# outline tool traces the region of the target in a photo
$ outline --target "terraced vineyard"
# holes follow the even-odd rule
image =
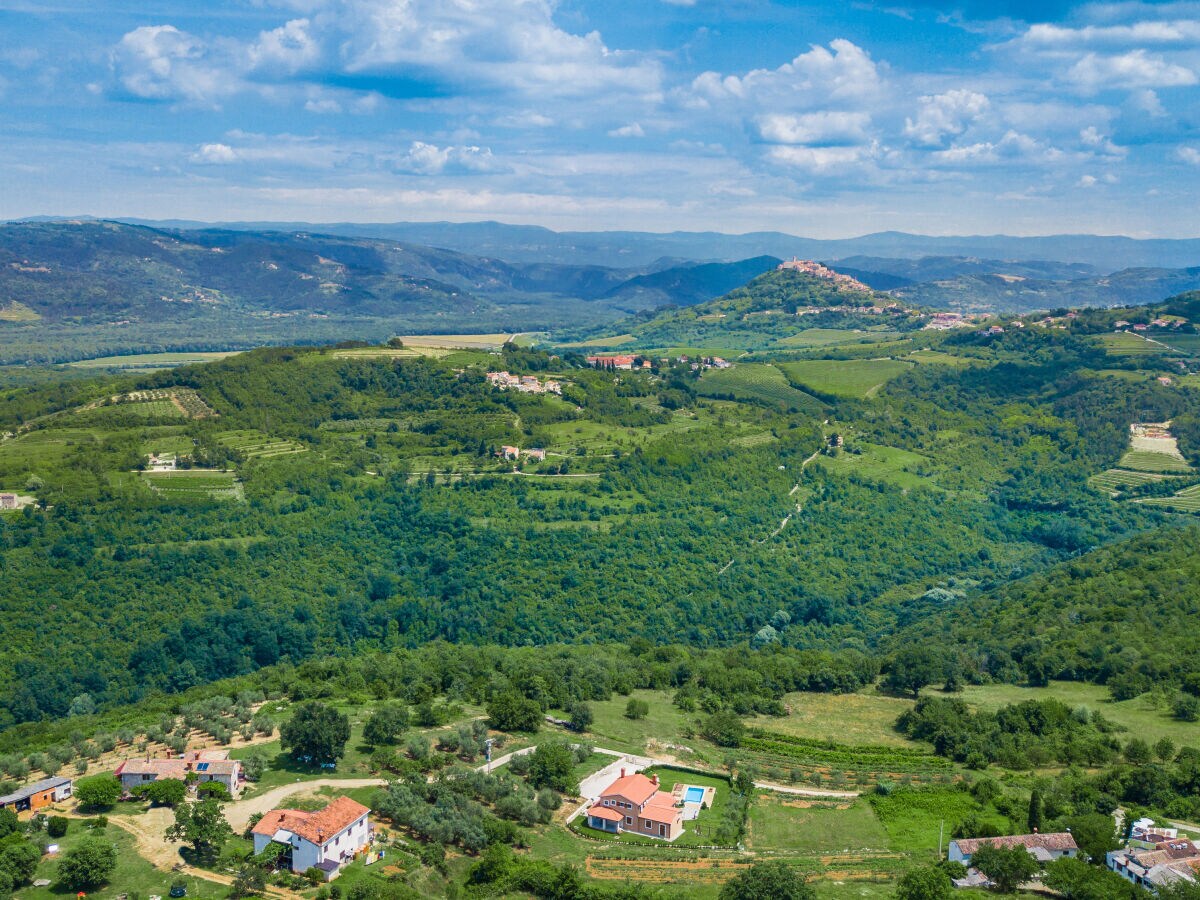
[[[167,499],[188,501],[209,500],[241,500],[244,496],[241,484],[236,479],[235,473],[222,471],[193,469],[162,472],[145,472],[141,477],[151,490]]]
[[[276,439],[256,430],[245,429],[225,432],[218,436],[219,443],[238,452],[243,458],[250,459],[271,458],[305,451],[305,447],[294,441],[283,439]]]
[[[1143,450],[1131,450],[1122,457],[1119,463],[1120,468],[1146,473],[1169,473],[1186,474],[1191,472],[1192,468],[1183,460],[1165,453]]]
[[[1194,513],[1200,513],[1200,485],[1194,485],[1180,491],[1176,494],[1170,497],[1153,498],[1140,501],[1147,505],[1163,507],[1183,512]]]
[[[712,369],[706,372],[699,381],[698,394],[706,397],[765,403],[779,408],[810,413],[815,416],[821,414],[822,408],[817,399],[791,385],[778,368],[773,365],[760,363],[744,363],[725,369]]]
[[[1088,483],[1092,488],[1109,492],[1113,492],[1122,487],[1132,487],[1155,482],[1171,477],[1160,473],[1141,472],[1114,468],[1089,478]]]

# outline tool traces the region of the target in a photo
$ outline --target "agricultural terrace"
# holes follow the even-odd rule
[[[823,410],[817,399],[793,387],[778,368],[771,364],[759,363],[739,363],[728,369],[708,369],[700,379],[697,390],[701,396],[762,403],[778,408],[819,416]]]
[[[109,356],[77,361],[67,364],[72,367],[87,369],[110,369],[130,371],[149,372],[218,360],[237,354],[242,351],[221,351],[217,352],[199,352],[153,353]]]
[[[1139,472],[1158,473],[1169,473],[1184,474],[1189,473],[1193,470],[1182,458],[1165,453],[1146,450],[1131,450],[1122,457],[1119,463],[1119,467]]]
[[[1193,513],[1200,513],[1200,485],[1193,485],[1169,497],[1151,498],[1139,501],[1148,505],[1162,507],[1182,512]]]
[[[452,348],[428,346],[405,346],[400,348],[386,347],[371,347],[336,349],[328,352],[330,356],[337,359],[401,359],[423,357],[442,358],[453,352]]]
[[[1147,338],[1131,332],[1118,332],[1113,334],[1100,335],[1097,339],[1103,346],[1106,352],[1115,356],[1145,356],[1167,354],[1177,354],[1179,351],[1156,340]]]
[[[892,340],[903,337],[900,332],[888,330],[833,329],[823,328],[814,328],[805,330],[779,340],[774,343],[774,347],[791,349],[798,348],[813,348],[852,344],[865,344]]]
[[[792,383],[820,394],[842,397],[861,398],[872,396],[884,383],[908,370],[910,365],[900,361],[891,359],[866,359],[862,360],[803,360],[780,363],[779,367]]]
[[[216,437],[219,443],[235,451],[246,459],[268,458],[303,452],[305,448],[295,441],[274,439],[259,431],[251,429],[244,429],[223,432]]]
[[[166,499],[189,501],[218,500],[240,500],[244,498],[242,487],[233,472],[212,470],[191,469],[141,473],[141,479],[154,493]]]
[[[506,342],[521,345],[528,344],[529,340],[535,336],[531,333],[491,333],[484,334],[407,335],[400,338],[404,345],[420,348],[499,350]]]

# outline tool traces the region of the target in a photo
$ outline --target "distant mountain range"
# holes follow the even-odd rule
[[[320,226],[346,230],[345,235],[221,226],[191,230],[92,220],[0,224],[0,361],[62,359],[148,349],[236,349],[266,343],[325,342],[343,339],[379,340],[398,333],[549,331],[603,329],[627,315],[691,306],[724,296],[776,267],[785,254],[828,260],[835,269],[914,305],[967,310],[1024,311],[1065,306],[1110,306],[1153,302],[1200,286],[1200,267],[1136,266],[1115,270],[1091,261],[936,254],[906,257],[921,242],[950,242],[907,235],[880,235],[840,242],[806,242],[783,235],[655,235],[632,233],[558,234],[543,229],[493,225]],[[1190,242],[1096,238],[1112,247],[1112,257],[1181,257]],[[817,244],[825,248],[887,244],[898,255],[814,253]],[[740,257],[743,248],[773,242],[783,252]],[[356,230],[405,235],[408,240],[349,234]],[[1049,241],[1053,239],[969,239],[960,241]],[[621,267],[593,262],[602,258],[622,260]],[[1058,249],[1084,238],[1063,238]],[[473,253],[445,245],[474,246]]]
[[[887,231],[853,238],[825,240],[800,237],[779,232],[756,232],[736,235],[707,232],[654,233],[625,231],[587,232],[556,232],[540,227],[494,223],[402,222],[385,224],[357,223],[250,222],[213,224],[180,220],[161,222],[127,220],[148,226],[188,229],[216,227],[252,231],[301,231],[421,244],[512,261],[632,268],[651,266],[658,260],[734,261],[762,255],[830,260],[864,256],[912,260],[928,257],[959,257],[1006,260],[1041,260],[1090,265],[1103,272],[1136,267],[1180,268],[1200,265],[1200,239],[1138,239],[1121,236],[1069,235],[1022,237],[1002,235],[980,236],[930,236]]]

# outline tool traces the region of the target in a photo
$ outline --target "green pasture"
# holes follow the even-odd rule
[[[1152,742],[1166,736],[1178,744],[1200,748],[1200,723],[1183,722],[1173,718],[1169,706],[1171,698],[1151,693],[1123,701],[1114,701],[1105,686],[1078,682],[1051,682],[1048,686],[1035,688],[1006,684],[968,685],[959,696],[976,709],[990,710],[1031,699],[1056,699],[1073,708],[1081,706],[1100,713],[1107,719],[1128,730],[1127,736],[1138,736]]]
[[[683,738],[683,731],[690,725],[688,717],[673,704],[670,691],[635,690],[628,697],[617,695],[606,701],[591,702],[594,720],[586,735],[586,739],[598,745],[611,749],[636,753],[646,753],[649,742],[671,742],[697,748],[697,738]],[[645,718],[636,720],[627,719],[624,714],[630,698],[643,700],[649,705],[649,713]],[[552,711],[555,716],[564,717],[566,711]]]
[[[775,342],[773,346],[783,348],[809,348],[833,346],[844,344],[872,343],[892,340],[902,335],[898,332],[888,330],[878,331],[871,331],[855,329],[841,329],[811,328],[781,339]]]
[[[852,442],[851,449],[859,452],[843,449],[835,456],[819,456],[816,461],[828,471],[839,474],[857,474],[865,477],[896,484],[905,488],[934,487],[928,475],[917,474],[922,470],[930,472],[933,462],[930,458],[902,449],[865,443]]]
[[[944,850],[954,825],[973,814],[994,824],[1000,834],[1008,833],[1008,823],[996,814],[987,814],[968,792],[954,787],[924,787],[920,788],[898,788],[888,795],[872,794],[870,803],[887,836],[889,848],[895,851],[915,854],[932,862],[936,859],[940,831]]]
[[[762,363],[740,363],[726,369],[708,369],[700,379],[697,390],[700,395],[761,402],[784,409],[800,411],[816,416],[822,413],[820,402],[813,397],[793,387],[778,368],[773,365]]]
[[[645,445],[665,436],[687,432],[713,424],[716,418],[711,411],[700,408],[692,414],[678,412],[666,423],[637,427],[616,425],[585,420],[561,422],[537,427],[534,431],[534,440],[539,442],[548,450],[573,456],[581,449],[588,454],[609,454],[615,451],[626,451]]]
[[[861,360],[803,360],[780,363],[779,367],[791,382],[819,393],[842,397],[862,398],[870,396],[889,380],[909,370],[909,364],[891,359],[865,359]]]
[[[748,850],[816,854],[869,850],[885,850],[888,846],[888,836],[867,800],[840,802],[758,791],[750,815],[746,842]]]
[[[873,687],[862,692],[850,694],[818,693],[790,693],[785,696],[784,703],[788,713],[785,717],[754,716],[746,719],[747,725],[810,739],[857,745],[881,745],[897,747],[912,747],[917,746],[893,730],[896,719],[913,705],[913,701],[879,694]]]

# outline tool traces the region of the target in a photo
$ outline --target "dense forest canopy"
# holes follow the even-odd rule
[[[850,309],[828,345],[713,369],[673,354],[646,352],[652,368],[631,373],[592,369],[576,347],[557,354],[507,344],[502,352],[446,351],[424,356],[401,347],[275,348],[153,374],[11,380],[0,394],[0,420],[13,434],[0,445],[0,485],[39,501],[0,519],[4,575],[0,725],[64,716],[82,694],[101,707],[179,691],[272,665],[375,649],[416,648],[435,640],[475,645],[632,642],[821,652],[851,671],[888,669],[892,650],[915,637],[942,645],[958,679],[1019,681],[1045,677],[1183,685],[1192,674],[1162,622],[1193,612],[1197,597],[1187,555],[1197,536],[1176,493],[1199,481],[1198,393],[1179,350],[1124,356],[1104,342],[1117,311],[1088,312],[1067,328],[907,332],[920,340],[893,356],[869,355]],[[1172,420],[1182,456],[1169,476],[1150,475],[1118,498],[1093,483],[1128,452],[1131,422]],[[498,369],[534,378],[537,390],[499,390],[485,375]],[[834,307],[846,300],[809,282],[798,302]],[[770,273],[717,305],[739,303],[785,273]],[[1194,313],[1195,299],[1185,297],[1141,314]],[[170,457],[182,472],[146,471],[151,455]],[[521,449],[516,462],[498,457],[503,446]],[[1155,626],[1125,634],[1135,616]]]

